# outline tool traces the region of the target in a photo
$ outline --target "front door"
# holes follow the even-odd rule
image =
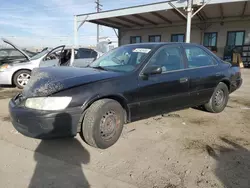
[[[186,106],[188,102],[189,91],[189,87],[188,76],[185,70],[182,46],[174,44],[172,45],[167,45],[160,48],[152,57],[147,64],[143,69],[141,75],[148,66],[156,65],[162,67],[162,74],[157,74],[151,75],[146,78],[143,76],[139,76],[138,85],[138,89],[136,93],[138,104],[138,109],[132,113],[132,118],[139,119],[161,114],[166,112]]]

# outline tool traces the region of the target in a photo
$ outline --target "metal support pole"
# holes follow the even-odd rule
[[[117,37],[118,39],[119,37],[119,35],[115,29],[114,27],[113,29]]]
[[[97,12],[100,12],[101,10],[102,5],[100,4],[100,0],[96,0],[96,2],[95,2],[97,6],[96,7]],[[101,25],[97,24],[97,43],[99,43],[100,31],[100,26]]]
[[[186,34],[186,43],[190,43],[191,33],[191,28],[192,12],[192,0],[187,0],[187,19]]]
[[[77,16],[74,16],[74,45],[77,46],[78,44],[78,31],[77,20]]]
[[[99,43],[100,33],[100,27],[98,23],[97,28],[97,43]]]

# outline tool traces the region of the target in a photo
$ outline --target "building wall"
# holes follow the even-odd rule
[[[142,42],[148,42],[149,38],[149,35],[161,35],[161,41],[164,42],[170,42],[171,40],[171,35],[174,34],[185,34],[186,27],[184,25],[182,26],[174,27],[148,28],[144,28],[133,30],[121,30],[121,35],[120,42],[121,40],[121,45],[128,44],[130,43],[130,37],[133,36],[141,36],[142,38]],[[245,44],[250,44],[250,21],[245,21],[241,22],[230,22],[222,24],[218,23],[214,23],[204,32],[218,32],[217,39],[218,56],[223,56],[224,50],[225,45],[226,47],[227,37],[227,32],[230,31],[235,31],[244,30],[245,32]],[[203,44],[203,32],[196,26],[192,25],[191,40],[192,44],[193,43]]]

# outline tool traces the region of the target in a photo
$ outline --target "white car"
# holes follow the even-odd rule
[[[22,50],[9,41],[5,39],[3,39],[4,42],[10,45],[20,52],[22,53],[26,60],[22,61],[15,61],[11,63],[1,65],[0,68],[0,85],[14,85],[18,87],[19,88],[23,88],[27,83],[30,78],[31,72],[33,68],[39,67],[40,63],[43,59],[48,53],[50,51],[46,50],[41,52],[32,57],[28,55]]]
[[[25,52],[9,41],[5,39],[3,39],[4,42],[10,45],[16,49],[21,52],[26,59],[25,61],[9,63],[10,64],[4,64],[0,66],[0,85],[14,85],[21,89],[27,84],[31,76],[31,71],[35,68],[47,66],[69,66],[84,67],[99,57],[104,53],[98,52],[94,50],[85,48],[81,48],[67,47],[65,45],[59,46],[51,50],[52,51],[45,50],[32,57],[28,56]]]
[[[68,66],[81,67],[85,67],[92,62],[98,58],[103,55],[103,53],[95,50],[93,49],[85,48],[81,48],[66,46],[59,46],[50,51],[48,55],[49,59],[46,56],[44,59],[40,64],[39,67],[56,66]],[[55,57],[54,59],[50,60],[51,57]]]

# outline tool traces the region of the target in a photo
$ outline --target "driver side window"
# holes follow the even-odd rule
[[[181,47],[177,46],[163,46],[165,47],[160,48],[149,61],[149,66],[153,65],[157,65],[161,67],[163,73],[166,72],[180,70],[184,69],[184,65],[182,60]]]

